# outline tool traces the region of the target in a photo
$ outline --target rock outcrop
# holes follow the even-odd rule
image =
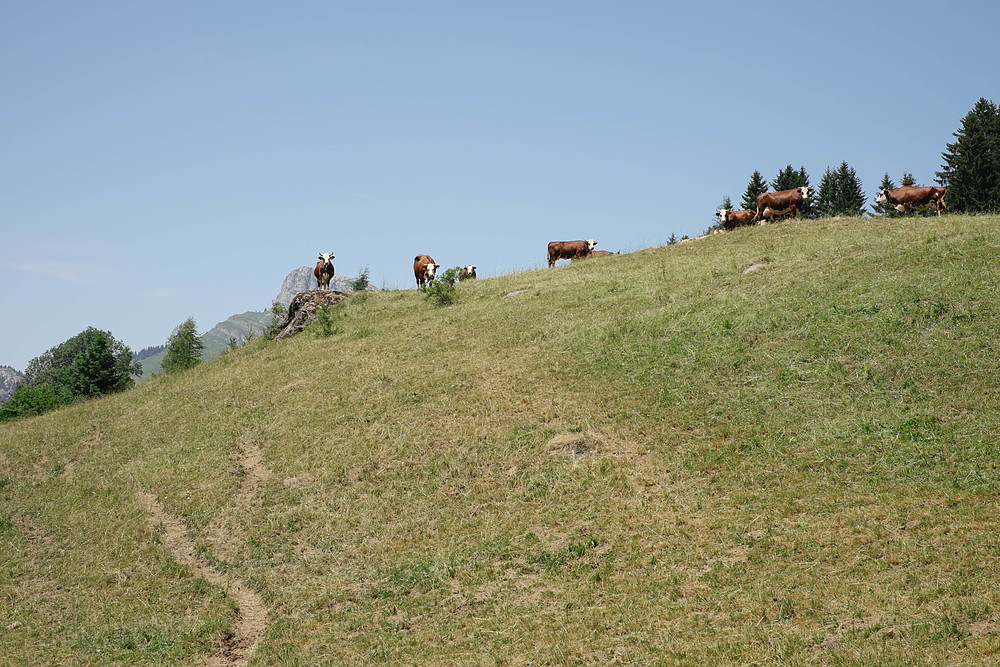
[[[4,403],[16,387],[18,382],[23,379],[23,375],[12,367],[6,366],[0,366],[0,404]]]
[[[289,304],[286,319],[271,330],[271,334],[278,340],[297,334],[310,322],[317,318],[316,311],[323,306],[334,306],[347,297],[346,293],[341,291],[315,289],[298,293]]]
[[[305,291],[314,290],[318,287],[316,279],[313,273],[314,267],[304,266],[290,272],[284,280],[280,292],[274,300],[288,308],[297,294]],[[335,274],[331,280],[329,286],[331,290],[344,293],[351,292],[353,279],[340,274]],[[370,285],[366,289],[374,291],[378,289]]]

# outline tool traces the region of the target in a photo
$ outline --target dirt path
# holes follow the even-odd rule
[[[141,493],[140,498],[151,516],[152,522],[162,524],[165,530],[163,537],[164,542],[180,563],[189,568],[198,576],[223,588],[237,605],[237,617],[233,635],[227,639],[217,654],[210,657],[205,663],[213,667],[243,667],[251,661],[266,630],[267,608],[259,594],[238,579],[217,571],[206,562],[196,556],[193,543],[180,520],[168,513],[153,494]],[[240,463],[246,477],[235,502],[241,505],[252,502],[254,495],[269,473],[263,462],[263,456],[256,444],[244,439],[240,444]]]

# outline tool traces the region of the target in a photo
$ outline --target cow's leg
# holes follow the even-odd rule
[[[909,216],[911,211],[911,207],[910,202],[904,202],[903,207],[904,205],[904,216]]]

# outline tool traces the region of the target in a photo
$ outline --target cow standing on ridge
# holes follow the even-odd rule
[[[475,265],[465,265],[461,270],[458,277],[459,281],[470,279],[475,279],[477,278]]]
[[[787,213],[794,219],[807,201],[814,193],[812,186],[803,186],[796,188],[782,191],[761,193],[757,198],[757,207],[754,220],[760,224],[764,224],[764,219]]]
[[[418,288],[423,287],[434,280],[436,269],[440,267],[429,255],[423,254],[419,254],[414,259],[414,273]]]
[[[880,190],[875,200],[878,205],[890,204],[898,211],[908,216],[912,210],[926,210],[935,209],[939,216],[946,208],[945,203],[946,187],[921,186],[904,186],[894,189],[884,189]]]
[[[589,239],[585,241],[581,240],[571,241],[553,241],[549,243],[547,248],[548,266],[551,268],[558,259],[573,259],[588,256],[594,249],[597,244],[597,239]]]
[[[335,257],[333,253],[320,253],[318,262],[314,270],[314,275],[317,280],[318,289],[329,289],[329,283],[335,272],[334,266],[331,261]]]
[[[715,214],[719,219],[719,227],[723,230],[732,230],[738,227],[752,224],[757,211],[747,209],[745,210],[734,210],[720,209]]]

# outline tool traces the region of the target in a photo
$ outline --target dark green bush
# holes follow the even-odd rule
[[[51,386],[20,384],[10,395],[8,399],[0,408],[0,422],[9,421],[19,418],[42,414],[55,409],[66,402]]]

